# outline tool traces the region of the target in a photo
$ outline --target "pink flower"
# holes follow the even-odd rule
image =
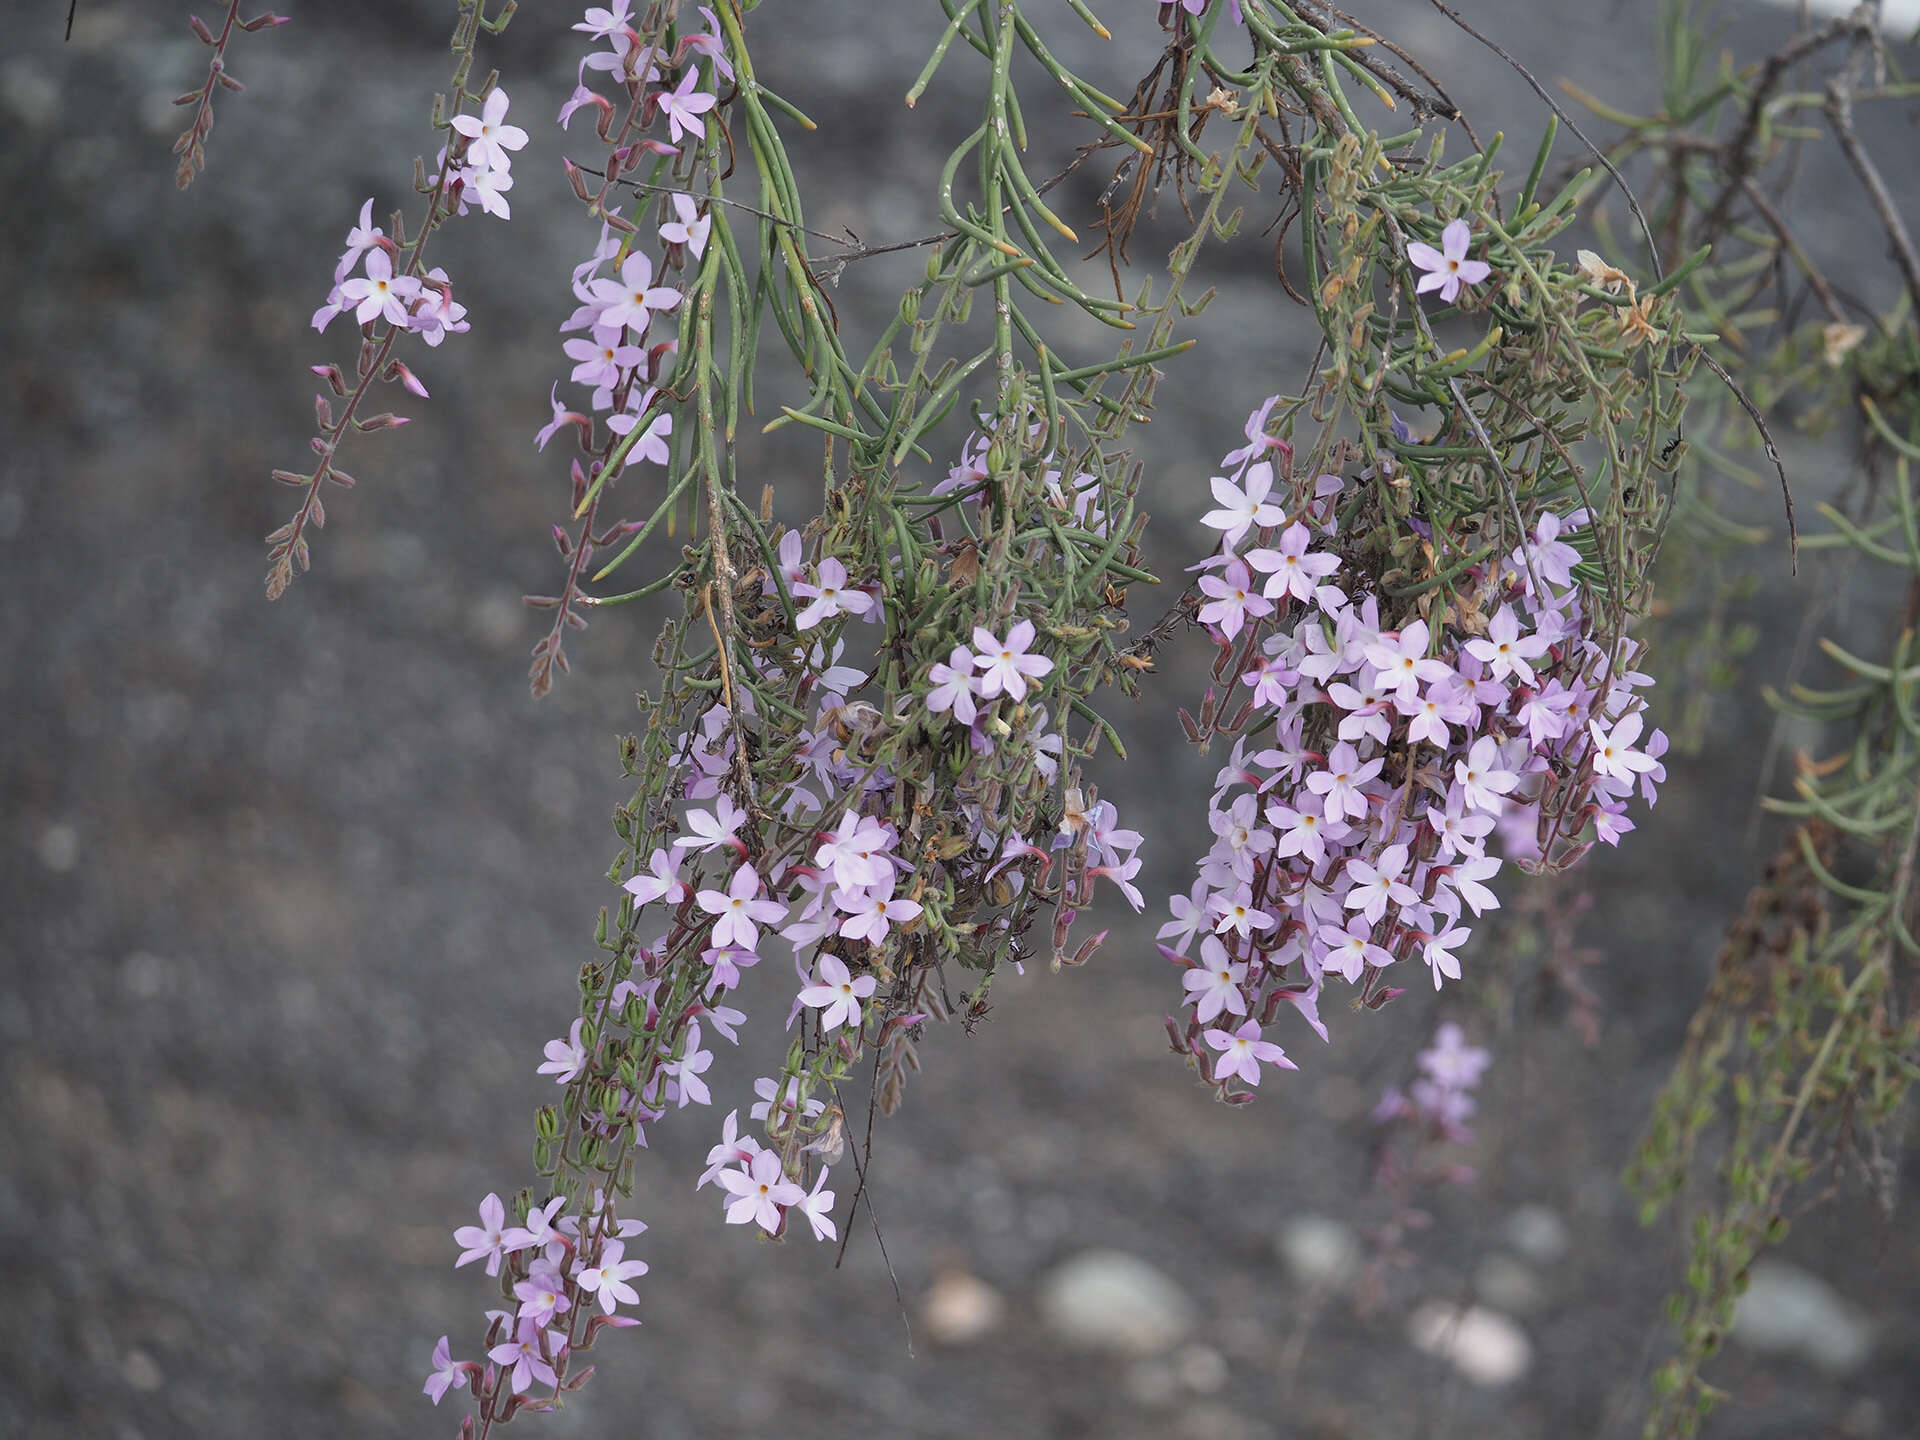
[[[676,191],[671,198],[677,219],[661,224],[658,233],[663,241],[684,246],[694,259],[699,259],[704,253],[712,223],[711,214],[701,214],[691,196]]]
[[[813,854],[814,864],[830,868],[835,885],[850,890],[891,880],[894,872],[884,853],[892,848],[893,838],[887,828],[872,818],[849,809],[843,815],[835,830],[829,833]]]
[[[1218,937],[1208,935],[1202,943],[1202,961],[1181,978],[1188,1000],[1196,1002],[1195,1018],[1204,1024],[1215,1019],[1223,1009],[1239,1016],[1246,1015],[1246,1002],[1241,989],[1247,970],[1246,963],[1233,961]]]
[[[1261,1039],[1261,1026],[1250,1018],[1233,1032],[1213,1028],[1203,1033],[1208,1045],[1222,1053],[1214,1068],[1216,1080],[1224,1081],[1238,1075],[1250,1086],[1258,1086],[1260,1082],[1259,1064],[1264,1061],[1286,1069],[1298,1069],[1279,1046]]]
[[[734,872],[727,891],[703,890],[695,897],[701,909],[719,917],[712,932],[715,946],[733,946],[750,951],[756,948],[759,936],[758,923],[771,923],[785,918],[788,908],[779,900],[758,898],[763,888],[758,875],[751,863],[743,863]]]
[[[744,855],[746,849],[735,833],[747,817],[745,811],[734,804],[728,796],[722,794],[717,799],[715,810],[694,809],[688,812],[686,821],[695,834],[676,838],[675,848],[690,847],[705,853],[723,845],[729,846]]]
[[[1521,684],[1532,685],[1536,682],[1530,663],[1547,652],[1549,645],[1541,636],[1523,636],[1517,615],[1510,604],[1503,605],[1489,625],[1486,638],[1469,640],[1465,646],[1466,652],[1488,665],[1492,681],[1500,681],[1513,674]]]
[[[1201,524],[1224,531],[1223,540],[1229,551],[1236,546],[1249,529],[1280,524],[1286,518],[1283,510],[1265,499],[1271,490],[1273,471],[1270,463],[1262,461],[1249,466],[1243,478],[1244,490],[1226,478],[1217,476],[1211,479],[1212,494],[1221,507],[1204,515]]]
[[[1362,764],[1353,746],[1342,740],[1327,756],[1327,769],[1309,774],[1306,784],[1309,791],[1323,796],[1324,815],[1330,822],[1348,818],[1365,819],[1369,803],[1361,788],[1379,775],[1383,767],[1383,758],[1376,758]]]
[[[1251,930],[1258,929],[1264,931],[1274,929],[1277,923],[1271,915],[1254,907],[1250,887],[1243,884],[1232,894],[1222,893],[1214,895],[1210,901],[1210,908],[1219,916],[1213,929],[1216,936],[1232,929],[1243,940],[1251,939]]]
[[[1467,805],[1496,814],[1503,808],[1503,798],[1519,785],[1518,775],[1500,768],[1499,746],[1491,736],[1481,736],[1474,744],[1465,760],[1455,761],[1455,775],[1458,792]]]
[[[346,247],[338,261],[334,277],[336,285],[342,282],[359,261],[361,255],[383,238],[384,231],[372,224],[372,211],[373,199],[369,198],[363,203],[356,226],[351,228],[346,239]]]
[[[728,1166],[736,1164],[747,1166],[763,1147],[750,1135],[739,1135],[737,1127],[738,1110],[730,1111],[724,1123],[721,1142],[711,1149],[707,1157],[707,1168],[696,1183],[696,1189],[702,1188],[711,1181],[718,1179]]]
[[[1430,633],[1425,621],[1415,620],[1396,633],[1382,636],[1378,642],[1364,646],[1363,653],[1366,662],[1374,668],[1373,683],[1399,696],[1415,698],[1422,683],[1430,684],[1445,678],[1453,672],[1445,662],[1427,657]]]
[[[691,133],[705,136],[705,122],[700,118],[718,103],[715,95],[698,90],[699,80],[699,66],[691,66],[673,91],[660,91],[657,98],[660,111],[668,117],[672,142],[678,145],[685,135]]]
[[[358,277],[340,283],[339,294],[344,302],[354,305],[356,322],[365,325],[378,317],[386,319],[390,325],[406,327],[410,320],[408,303],[420,294],[420,280],[410,276],[393,274],[391,260],[383,249],[374,248],[365,256],[365,278]]]
[[[1260,618],[1272,613],[1273,603],[1252,592],[1253,583],[1246,564],[1237,558],[1228,563],[1224,576],[1204,575],[1198,581],[1199,589],[1211,599],[1197,613],[1202,624],[1218,625],[1226,640],[1232,640],[1244,626],[1248,617]]]
[[[1338,557],[1331,554],[1307,552],[1312,538],[1307,525],[1296,522],[1283,529],[1277,549],[1256,549],[1245,557],[1255,569],[1269,576],[1263,593],[1274,600],[1288,594],[1304,603],[1314,599],[1320,580],[1340,569]]]
[[[791,588],[795,596],[812,597],[812,602],[795,617],[795,629],[804,631],[843,614],[867,616],[875,605],[874,597],[862,590],[848,587],[848,574],[839,559],[828,557],[819,562],[817,583],[795,583]]]
[[[542,1326],[571,1308],[573,1302],[567,1297],[565,1279],[553,1264],[542,1258],[533,1263],[527,1280],[516,1282],[513,1287],[514,1295],[522,1302],[517,1313],[522,1320],[529,1319]]]
[[[819,957],[816,983],[801,990],[798,998],[804,1006],[823,1009],[821,1020],[823,1030],[830,1031],[844,1024],[856,1029],[861,1025],[860,1001],[872,995],[877,985],[877,979],[871,974],[853,978],[842,960],[832,954]]]
[[[1377,923],[1383,916],[1388,902],[1406,906],[1417,904],[1420,896],[1400,879],[1407,867],[1409,856],[1407,845],[1393,844],[1382,849],[1377,857],[1378,865],[1357,858],[1347,861],[1347,873],[1355,882],[1344,900],[1345,908],[1360,911],[1369,924]]]
[[[776,1233],[782,1221],[781,1208],[801,1203],[808,1195],[799,1185],[784,1178],[778,1153],[762,1149],[743,1170],[722,1172],[717,1179],[733,1198],[727,1205],[726,1220],[728,1224],[758,1223],[767,1233]]]
[[[955,646],[946,665],[936,662],[929,668],[929,677],[935,684],[925,697],[929,711],[935,714],[951,712],[953,720],[962,725],[971,725],[977,716],[972,676],[978,659],[964,646]]]
[[[435,1346],[432,1357],[433,1370],[422,1389],[437,1407],[448,1388],[465,1384],[469,1373],[477,1367],[470,1362],[454,1361],[450,1355],[449,1336],[443,1335]]]
[[[813,1190],[794,1205],[808,1220],[817,1240],[832,1240],[837,1238],[837,1228],[831,1213],[836,1199],[835,1191],[824,1189],[830,1171],[824,1167],[816,1178]]]
[[[1357,983],[1369,965],[1381,968],[1393,963],[1393,955],[1371,941],[1373,925],[1358,914],[1349,920],[1344,929],[1333,925],[1321,925],[1317,938],[1326,949],[1323,963],[1327,968],[1337,970],[1351,983]]]
[[[641,334],[647,329],[652,312],[673,310],[683,298],[676,289],[653,286],[652,262],[644,252],[634,251],[622,264],[619,280],[597,279],[591,282],[591,295],[600,308],[594,323],[596,327],[630,327]]]
[[[849,917],[838,928],[842,937],[879,943],[884,941],[893,923],[913,919],[921,913],[923,906],[911,900],[893,897],[894,876],[890,869],[881,883],[859,890],[838,889],[834,897],[836,907]]]
[[[1467,254],[1472,241],[1471,231],[1465,220],[1457,219],[1448,224],[1442,232],[1442,247],[1439,251],[1421,242],[1409,243],[1407,255],[1415,266],[1427,272],[1417,283],[1416,294],[1437,290],[1443,303],[1454,303],[1462,286],[1477,284],[1486,279],[1492,268],[1485,262],[1467,259]]]
[[[1030,621],[1020,620],[1011,627],[1004,643],[983,627],[976,627],[973,633],[974,664],[981,673],[979,684],[980,697],[990,699],[1002,693],[1017,701],[1025,695],[1029,678],[1037,679],[1051,673],[1054,663],[1045,656],[1028,653],[1036,631]]]
[[[536,1379],[542,1384],[551,1386],[557,1383],[556,1374],[542,1352],[542,1342],[549,1337],[538,1322],[529,1318],[519,1320],[515,1338],[496,1346],[487,1352],[489,1359],[502,1366],[511,1366],[509,1381],[512,1392],[518,1394],[528,1390]],[[558,1337],[552,1337],[557,1345],[565,1343]]]
[[[1659,763],[1655,758],[1630,747],[1642,732],[1644,721],[1641,711],[1633,711],[1617,722],[1609,733],[1597,720],[1589,721],[1593,766],[1596,773],[1624,781],[1631,785],[1636,774],[1650,771]]]
[[[622,888],[634,896],[637,904],[643,906],[664,898],[668,903],[677,905],[686,899],[690,888],[678,878],[678,854],[664,849],[656,848],[651,856],[648,873],[635,876],[623,883]]]
[[[506,1229],[504,1207],[497,1193],[489,1193],[479,1205],[480,1226],[462,1226],[454,1232],[454,1240],[465,1248],[454,1264],[457,1269],[477,1259],[486,1258],[488,1276],[497,1276],[512,1233]]]
[[[459,115],[450,120],[452,128],[468,138],[467,156],[470,163],[491,170],[505,170],[512,164],[508,152],[522,149],[528,141],[528,134],[519,127],[503,123],[509,102],[504,88],[497,87],[487,96],[481,116]]]
[[[551,1040],[545,1046],[546,1061],[536,1071],[540,1074],[555,1074],[557,1084],[566,1085],[581,1074],[586,1064],[586,1052],[581,1042],[582,1020],[577,1017],[573,1022],[568,1038]]]
[[[624,1260],[624,1242],[610,1239],[604,1243],[596,1264],[576,1270],[574,1279],[584,1293],[597,1296],[605,1312],[612,1315],[618,1303],[635,1304],[639,1296],[625,1281],[648,1273],[647,1262]]]

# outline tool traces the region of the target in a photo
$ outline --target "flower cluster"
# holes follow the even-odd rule
[[[550,1409],[554,1397],[535,1398],[529,1393],[536,1383],[558,1391],[576,1389],[589,1371],[567,1380],[571,1355],[590,1346],[599,1329],[636,1327],[638,1318],[617,1313],[617,1306],[637,1304],[638,1295],[628,1282],[648,1272],[647,1262],[626,1259],[626,1242],[647,1230],[643,1222],[616,1216],[610,1196],[598,1191],[584,1214],[566,1214],[566,1198],[557,1196],[542,1206],[528,1205],[521,1224],[508,1226],[505,1207],[497,1194],[488,1194],[479,1206],[479,1224],[460,1227],[453,1237],[461,1249],[455,1268],[484,1259],[488,1276],[500,1277],[503,1296],[518,1302],[514,1309],[489,1309],[484,1362],[453,1360],[448,1335],[437,1342],[424,1392],[437,1406],[450,1388],[465,1387],[504,1420],[520,1409]]]
[[[1487,1049],[1468,1045],[1462,1027],[1447,1021],[1437,1028],[1431,1048],[1418,1053],[1417,1061],[1421,1074],[1406,1091],[1390,1085],[1373,1111],[1373,1119],[1380,1124],[1409,1123],[1428,1130],[1438,1138],[1454,1144],[1468,1144],[1474,1136],[1466,1124],[1477,1108],[1473,1095],[1492,1057]]]
[[[1228,456],[1204,524],[1221,533],[1220,551],[1202,565],[1200,618],[1220,645],[1216,677],[1236,679],[1234,700],[1209,696],[1203,715],[1231,715],[1215,732],[1238,733],[1210,804],[1214,841],[1189,896],[1174,897],[1159,949],[1183,968],[1188,1021],[1170,1023],[1176,1044],[1213,1084],[1257,1083],[1257,1061],[1289,1066],[1282,1050],[1258,1038],[1283,1004],[1293,1006],[1324,1039],[1318,999],[1330,974],[1358,988],[1360,1002],[1376,1008],[1400,993],[1382,980],[1402,960],[1424,962],[1435,988],[1458,977],[1472,918],[1500,905],[1490,883],[1503,865],[1492,844],[1527,868],[1573,864],[1595,837],[1613,844],[1634,825],[1624,812],[1636,785],[1651,805],[1667,741],[1657,730],[1637,749],[1644,727],[1634,641],[1597,634],[1577,571],[1585,513],[1541,510],[1520,543],[1496,560],[1463,567],[1445,604],[1431,590],[1396,614],[1378,587],[1377,531],[1343,532],[1335,506],[1351,489],[1343,476],[1291,474],[1292,449],[1267,431],[1272,399],[1248,420],[1247,445]],[[1423,545],[1434,541],[1418,520],[1401,521]]]

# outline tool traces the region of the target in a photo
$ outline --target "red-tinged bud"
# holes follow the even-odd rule
[[[211,31],[197,15],[189,15],[189,24],[199,38],[206,44],[210,46],[216,45],[217,41]]]
[[[1224,1104],[1231,1106],[1242,1106],[1252,1103],[1255,1097],[1251,1091],[1238,1091],[1236,1092],[1223,1092],[1221,1097]]]
[[[391,412],[386,412],[364,420],[354,420],[355,428],[362,432],[368,432],[401,427],[410,422],[408,417],[399,416]]]
[[[337,469],[329,469],[328,478],[343,488],[350,489],[358,482],[351,475]]]
[[[559,524],[553,524],[552,529],[553,538],[562,558],[572,556],[573,542],[565,530]]]
[[[579,1374],[569,1377],[561,1388],[568,1392],[575,1392],[582,1388],[592,1377],[595,1367],[587,1366]],[[597,1319],[630,1319],[630,1317],[597,1317]]]
[[[322,430],[332,430],[334,423],[332,409],[325,395],[316,395],[315,402],[315,409],[317,424]]]
[[[270,11],[263,15],[241,23],[239,28],[249,33],[268,27],[278,28],[290,22],[291,17],[282,17]]]
[[[343,375],[338,366],[333,364],[310,366],[312,372],[327,382],[336,395],[343,396],[347,393]]]
[[[567,176],[578,199],[583,202],[589,202],[591,197],[580,170],[572,161],[566,159],[565,166]]]
[[[1197,744],[1201,742],[1201,734],[1198,726],[1185,707],[1180,707],[1178,711],[1178,718],[1190,742]]]
[[[1191,1046],[1180,1025],[1172,1016],[1165,1016],[1164,1020],[1172,1051],[1176,1054],[1185,1055],[1191,1053]]]
[[[204,98],[204,91],[194,91],[182,95],[171,101],[172,105],[178,107],[196,104]]]
[[[324,529],[326,521],[324,507],[317,493],[311,500],[308,508],[309,518],[317,529]]]
[[[1377,1011],[1392,1001],[1402,996],[1405,992],[1404,988],[1395,988],[1389,987],[1379,991],[1365,1001],[1366,1009]]]
[[[386,379],[397,380],[410,392],[421,398],[430,398],[428,390],[409,367],[400,361],[393,361],[388,368]]]
[[[281,469],[275,469],[272,473],[272,478],[280,483],[292,486],[301,486],[309,483],[312,477]]]
[[[323,457],[331,456],[334,446],[324,439],[316,436],[311,438],[309,442],[311,449],[317,454]]]
[[[463,1417],[459,1432],[459,1440],[474,1440],[475,1432],[473,1418],[470,1414]]]
[[[1068,963],[1073,966],[1085,965],[1094,952],[1105,940],[1109,932],[1103,930],[1083,943]]]

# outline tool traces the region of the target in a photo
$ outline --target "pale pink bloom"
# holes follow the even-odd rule
[[[718,75],[730,81],[734,79],[734,70],[725,55],[725,43],[721,33],[721,25],[711,8],[702,5],[700,12],[705,19],[708,27],[707,32],[695,34],[682,39],[683,52],[698,53],[708,58]]]
[[[423,1391],[437,1407],[448,1388],[466,1383],[468,1374],[477,1367],[470,1362],[454,1361],[450,1355],[449,1336],[443,1335],[435,1346],[432,1357],[433,1370],[426,1382]]]
[[[1470,937],[1471,931],[1464,927],[1454,926],[1443,933],[1428,937],[1423,944],[1423,958],[1430,966],[1435,989],[1441,989],[1443,975],[1447,979],[1457,980],[1462,977],[1459,962],[1453,952],[1466,943]]]
[[[761,1077],[754,1082],[754,1090],[759,1099],[750,1109],[750,1119],[767,1123],[771,1126],[783,1125],[797,1112],[802,1119],[812,1119],[824,1113],[824,1102],[812,1098],[800,1103],[801,1083],[798,1076],[788,1078],[782,1087],[771,1077]],[[779,1116],[773,1115],[777,1108]]]
[[[1407,867],[1409,856],[1408,848],[1401,843],[1382,848],[1375,864],[1357,858],[1347,861],[1347,873],[1355,882],[1345,898],[1345,908],[1360,911],[1369,924],[1378,923],[1389,903],[1407,906],[1418,904],[1419,896],[1401,878]]]
[[[1490,623],[1486,638],[1468,640],[1465,651],[1487,664],[1493,681],[1500,681],[1511,675],[1527,686],[1534,684],[1535,678],[1530,662],[1545,654],[1550,646],[1538,635],[1523,635],[1518,617],[1511,604],[1503,605]]]
[[[1246,1003],[1241,987],[1245,979],[1247,967],[1245,962],[1233,960],[1217,937],[1208,935],[1202,943],[1201,962],[1182,977],[1182,984],[1189,1001],[1196,1003],[1195,1018],[1203,1024],[1213,1021],[1223,1009],[1239,1016],[1246,1015]]]
[[[510,166],[511,158],[507,152],[522,149],[528,141],[527,132],[516,126],[505,124],[504,119],[509,103],[505,90],[497,86],[486,98],[481,116],[459,115],[450,120],[452,128],[468,138],[467,157],[471,163],[493,170],[504,170]]]
[[[383,249],[374,248],[365,257],[365,278],[356,277],[339,284],[339,293],[343,301],[354,306],[356,322],[364,325],[379,317],[396,326],[407,327],[410,321],[408,303],[419,296],[421,281],[411,276],[393,274],[391,260]]]
[[[1476,284],[1486,279],[1492,268],[1485,262],[1466,258],[1473,239],[1470,228],[1464,220],[1457,219],[1447,224],[1442,233],[1442,247],[1438,250],[1421,242],[1413,242],[1408,245],[1408,257],[1415,266],[1426,272],[1416,285],[1416,294],[1437,290],[1442,301],[1449,304],[1454,302],[1463,286]]]
[[[786,917],[787,905],[775,899],[761,899],[762,885],[755,868],[749,863],[742,863],[735,871],[726,891],[704,890],[697,894],[696,900],[701,909],[718,917],[713,929],[715,946],[755,950],[759,936],[758,924],[776,922]]]
[[[724,844],[744,852],[744,847],[735,833],[746,819],[746,812],[723,793],[717,797],[715,809],[711,812],[701,809],[689,810],[686,821],[695,834],[676,838],[675,847],[692,847],[705,853]]]
[[[717,96],[699,90],[699,66],[691,66],[674,90],[657,92],[659,110],[668,117],[671,139],[677,146],[687,134],[705,135],[705,121],[700,118],[717,105]]]
[[[1465,1090],[1475,1088],[1492,1058],[1488,1049],[1467,1045],[1462,1027],[1452,1022],[1445,1022],[1437,1028],[1433,1046],[1416,1057],[1422,1069],[1436,1083],[1448,1089]]]
[[[813,1189],[794,1206],[807,1218],[817,1240],[832,1240],[837,1238],[837,1227],[831,1216],[836,1197],[835,1191],[824,1189],[830,1171],[824,1167],[816,1178]]]
[[[1336,970],[1351,983],[1358,983],[1368,964],[1382,968],[1394,962],[1391,953],[1372,942],[1372,925],[1361,916],[1356,915],[1349,920],[1344,929],[1330,924],[1320,926],[1317,937],[1326,950],[1323,962],[1326,968]]]
[[[1285,511],[1266,500],[1274,480],[1271,463],[1261,461],[1248,467],[1240,487],[1224,477],[1214,476],[1210,482],[1214,497],[1221,507],[1204,515],[1200,523],[1224,531],[1223,542],[1230,551],[1250,529],[1280,524],[1285,518]]]
[[[1208,925],[1207,914],[1208,887],[1204,879],[1195,883],[1190,894],[1186,896],[1175,895],[1169,898],[1169,911],[1175,918],[1158,929],[1156,938],[1162,940],[1174,939],[1173,951],[1182,953],[1191,946],[1196,935]]]
[[[584,33],[595,39],[608,39],[631,25],[631,0],[614,0],[611,7],[591,7],[586,10],[583,21],[575,23],[571,28],[575,31]]]
[[[768,1233],[775,1233],[781,1224],[782,1208],[800,1203],[808,1194],[799,1185],[784,1178],[778,1153],[763,1149],[740,1171],[723,1171],[718,1177],[719,1183],[734,1198],[727,1204],[726,1221],[730,1224],[758,1223]]]
[[[830,1031],[843,1025],[858,1029],[861,1023],[860,1001],[872,995],[877,985],[877,979],[869,973],[854,979],[842,960],[832,954],[819,957],[817,982],[799,991],[799,1000],[805,1006],[822,1009],[821,1023],[823,1030]]]
[[[643,252],[635,251],[623,262],[618,280],[604,278],[592,280],[590,289],[594,302],[600,307],[593,324],[600,327],[626,326],[642,334],[647,330],[652,312],[673,310],[683,298],[676,289],[653,286],[652,260]]]
[[[891,880],[894,870],[884,855],[894,843],[888,828],[872,818],[848,808],[832,832],[828,832],[814,853],[814,864],[830,868],[835,885],[850,890]]]
[[[1327,769],[1309,774],[1306,783],[1308,790],[1323,796],[1324,812],[1327,820],[1364,819],[1368,810],[1368,799],[1361,788],[1380,774],[1384,761],[1381,757],[1362,763],[1352,745],[1344,741],[1335,745],[1327,757]]]
[[[925,697],[929,711],[936,714],[951,712],[953,720],[962,725],[971,725],[977,716],[973,676],[978,658],[964,646],[955,646],[946,665],[936,662],[929,668],[929,677],[935,684]]]
[[[542,1258],[534,1262],[526,1279],[513,1285],[514,1296],[522,1302],[517,1313],[521,1319],[531,1319],[541,1325],[571,1309],[572,1301],[567,1297],[565,1279],[554,1265]]]
[[[1264,1061],[1286,1069],[1298,1069],[1279,1046],[1261,1039],[1261,1026],[1250,1018],[1233,1032],[1213,1028],[1203,1033],[1207,1043],[1222,1054],[1214,1065],[1215,1080],[1224,1081],[1237,1075],[1251,1087],[1260,1084],[1260,1063]]]
[[[812,602],[795,617],[795,629],[803,631],[844,614],[867,616],[875,605],[873,596],[862,590],[848,586],[848,574],[839,559],[828,557],[819,562],[817,583],[800,582],[790,586],[794,595],[812,598]]]
[[[676,906],[687,898],[690,889],[678,876],[678,854],[657,847],[652,853],[647,874],[633,876],[621,887],[634,896],[637,904],[644,905],[663,899]]]
[[[480,1226],[462,1226],[454,1232],[454,1240],[465,1248],[455,1263],[456,1269],[477,1259],[486,1258],[488,1276],[495,1276],[499,1274],[509,1232],[506,1228],[504,1207],[497,1193],[489,1193],[479,1205]]]
[[[747,1166],[763,1147],[753,1136],[738,1134],[738,1110],[730,1111],[724,1123],[721,1142],[710,1149],[707,1159],[707,1168],[697,1180],[696,1190],[715,1180],[731,1165]]]
[[[513,188],[514,182],[510,173],[504,169],[462,167],[454,173],[460,184],[458,196],[459,213],[465,215],[468,202],[477,202],[483,211],[503,219],[511,218],[510,204],[504,197],[504,192]]]
[[[1204,575],[1198,580],[1198,588],[1211,599],[1199,609],[1198,618],[1202,624],[1217,625],[1227,640],[1237,636],[1249,616],[1257,618],[1272,614],[1272,602],[1255,593],[1247,564],[1236,558],[1229,563],[1223,576]]]
[[[1592,742],[1592,759],[1595,773],[1632,783],[1636,774],[1650,771],[1659,763],[1655,758],[1631,747],[1642,731],[1644,724],[1642,713],[1635,710],[1616,722],[1609,733],[1597,720],[1590,721],[1588,726]]]
[[[1263,593],[1274,600],[1286,594],[1305,603],[1313,600],[1321,580],[1339,570],[1339,557],[1326,553],[1310,553],[1311,533],[1305,524],[1294,522],[1281,531],[1277,548],[1252,550],[1246,557],[1253,568],[1269,576]]]
[[[544,1051],[546,1059],[536,1072],[540,1074],[555,1074],[557,1084],[567,1085],[585,1069],[587,1054],[581,1041],[582,1019],[576,1018],[566,1039],[557,1039],[547,1042]]]
[[[882,943],[894,923],[913,919],[921,913],[923,907],[915,901],[893,897],[894,876],[890,869],[882,882],[869,887],[837,890],[834,897],[835,904],[848,918],[840,925],[838,933],[844,938]]]
[[[1430,634],[1425,621],[1414,620],[1398,632],[1383,635],[1377,643],[1367,645],[1363,651],[1364,658],[1374,669],[1373,683],[1402,697],[1416,697],[1421,684],[1442,680],[1453,672],[1445,662],[1427,657]]]
[[[1481,736],[1474,744],[1466,759],[1455,762],[1455,779],[1461,798],[1471,807],[1498,814],[1504,803],[1502,799],[1519,785],[1519,775],[1500,768],[1499,744],[1490,736]]]
[[[1244,940],[1250,939],[1253,928],[1265,931],[1274,929],[1277,923],[1273,916],[1256,908],[1253,903],[1250,886],[1241,885],[1234,893],[1216,893],[1208,903],[1218,918],[1214,926],[1214,934],[1221,934],[1231,929]]]
[[[1003,693],[1017,701],[1025,695],[1029,679],[1037,680],[1052,672],[1053,662],[1043,655],[1028,652],[1036,631],[1031,622],[1020,619],[1011,628],[1004,643],[983,627],[976,627],[973,633],[974,664],[981,673],[978,684],[981,698],[990,699]]]
[[[662,240],[670,244],[684,245],[693,259],[699,259],[704,253],[712,223],[711,214],[701,214],[691,196],[676,191],[671,198],[677,219],[660,224],[658,232]]]
[[[372,224],[372,211],[373,199],[369,198],[363,204],[356,225],[351,228],[346,239],[346,247],[337,263],[334,279],[337,285],[352,271],[362,255],[384,237],[384,230]]]
[[[647,1274],[649,1267],[646,1262],[624,1260],[624,1241],[610,1240],[604,1243],[596,1264],[576,1269],[574,1280],[587,1295],[597,1296],[606,1314],[614,1314],[617,1303],[636,1304],[639,1297],[626,1280]]]
[[[532,1319],[523,1319],[518,1322],[515,1337],[487,1351],[489,1359],[502,1366],[510,1366],[509,1385],[512,1392],[518,1394],[527,1391],[535,1380],[547,1386],[557,1385],[557,1377],[551,1365],[542,1354],[542,1343],[548,1336],[541,1325]],[[564,1346],[564,1339],[554,1336],[555,1344]]]

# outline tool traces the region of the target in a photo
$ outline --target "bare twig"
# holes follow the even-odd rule
[[[1828,81],[1824,110],[1844,155],[1860,180],[1887,235],[1893,259],[1901,271],[1916,311],[1920,313],[1920,255],[1916,254],[1913,241],[1876,165],[1859,141],[1852,124],[1853,93],[1867,58],[1877,52],[1879,37],[1877,24],[1870,24],[1856,31],[1854,45],[1845,66]]]

